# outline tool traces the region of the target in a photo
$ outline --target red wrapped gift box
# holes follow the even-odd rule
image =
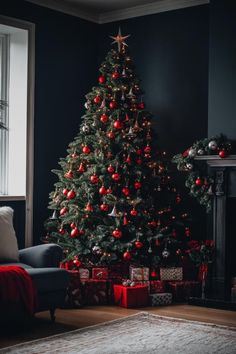
[[[178,281],[174,282],[167,282],[167,286],[168,290],[172,293],[174,301],[179,302],[187,301],[190,297],[196,297],[200,296],[201,290],[201,283],[197,281]]]
[[[112,287],[112,282],[109,280],[100,280],[88,279],[90,280],[85,280],[81,281],[82,287],[83,304],[86,305],[107,305],[111,303]]]
[[[93,279],[97,279],[100,280],[98,279],[104,280],[108,279],[108,268],[104,267],[97,267],[99,268],[95,267],[97,268],[92,268],[92,277]]]
[[[147,285],[137,285],[132,287],[128,287],[121,285],[115,285],[113,286],[114,290],[114,301],[116,305],[127,308],[131,308],[147,306],[149,298],[148,287]]]
[[[66,303],[68,307],[77,308],[82,306],[83,305],[83,301],[82,286],[80,279],[80,275],[79,271],[75,270],[68,270],[69,276],[69,285],[67,289],[66,299]]]
[[[154,280],[150,281],[150,292],[151,294],[160,293],[164,293],[165,291],[165,283],[166,282],[157,280]]]

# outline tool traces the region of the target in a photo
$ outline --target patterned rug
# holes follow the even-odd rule
[[[64,354],[138,354],[151,354],[155,353],[162,354],[236,354],[236,329],[228,327],[214,325],[171,318],[151,314],[142,312],[135,315],[93,326],[29,342],[19,345],[13,346],[0,350],[0,353],[33,354],[53,354],[57,353]]]

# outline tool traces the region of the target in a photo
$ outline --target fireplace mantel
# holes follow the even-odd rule
[[[195,157],[195,160],[198,161],[203,161],[207,163],[210,167],[236,167],[236,155],[229,155],[225,158],[221,158],[217,155],[201,155],[203,156],[199,156]]]

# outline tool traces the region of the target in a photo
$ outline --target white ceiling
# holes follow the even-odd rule
[[[25,0],[27,1],[75,16],[98,23],[105,23],[135,17],[161,12],[183,8],[209,3],[209,0]]]

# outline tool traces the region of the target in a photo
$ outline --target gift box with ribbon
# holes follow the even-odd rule
[[[179,280],[183,280],[183,268],[181,267],[161,267],[160,270],[160,279],[163,281]]]
[[[145,267],[137,267],[131,266],[130,269],[130,278],[131,280],[136,282],[139,281],[148,281],[149,279],[149,268]]]
[[[154,294],[150,294],[150,297],[149,295],[151,306],[153,306],[168,305],[172,303],[172,294],[170,293],[158,293]]]
[[[92,268],[92,278],[95,279],[99,279],[97,280],[101,279],[105,280],[108,279],[108,268],[106,267],[95,267],[97,268]]]
[[[122,286],[124,285],[115,285],[113,286],[114,292],[114,301],[115,305],[119,305],[119,306],[127,308],[131,308],[147,306],[149,298],[148,287],[147,285],[124,286]]]

